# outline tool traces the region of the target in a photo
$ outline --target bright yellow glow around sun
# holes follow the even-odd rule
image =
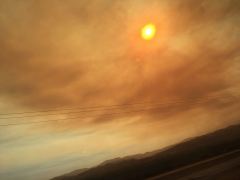
[[[146,24],[141,30],[141,37],[145,40],[150,40],[154,38],[156,34],[156,26],[153,24]]]

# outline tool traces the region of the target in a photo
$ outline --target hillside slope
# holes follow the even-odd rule
[[[62,176],[54,178],[54,180],[75,180],[82,179],[86,180],[103,179],[122,179],[127,179],[131,180],[136,179],[141,180],[174,170],[182,167],[188,165],[210,158],[239,149],[240,149],[240,125],[235,125],[203,136],[197,137],[193,139],[176,145],[162,151],[156,151],[151,156],[147,156],[140,158],[136,155],[131,157],[120,159],[116,161],[109,161],[98,166],[89,169],[79,174],[71,176]]]

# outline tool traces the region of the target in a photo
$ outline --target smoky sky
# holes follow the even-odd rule
[[[6,113],[25,111],[36,111],[58,107],[82,107],[132,103],[137,102],[156,102],[165,103],[179,100],[183,102],[179,105],[168,105],[159,110],[130,114],[121,114],[121,120],[117,121],[114,117],[109,118],[108,113],[120,113],[116,111],[103,111],[99,113],[90,113],[95,116],[88,125],[84,124],[81,119],[56,124],[48,123],[43,126],[32,126],[31,130],[26,127],[14,127],[10,130],[0,130],[0,144],[4,145],[2,160],[6,165],[3,177],[10,177],[15,168],[22,173],[15,173],[16,177],[26,171],[7,159],[12,156],[20,162],[21,158],[16,152],[22,152],[33,155],[25,161],[24,168],[34,169],[38,165],[44,164],[43,160],[48,161],[45,171],[53,164],[65,161],[69,163],[74,159],[84,159],[82,163],[78,162],[74,166],[68,165],[60,170],[74,170],[78,165],[82,167],[93,165],[123,152],[136,153],[153,149],[157,147],[163,147],[181,140],[189,136],[203,134],[209,131],[235,123],[239,123],[240,55],[240,0],[174,0],[123,0],[119,1],[105,0],[67,0],[38,1],[34,0],[0,0],[0,108],[0,113]],[[154,23],[157,28],[157,34],[154,40],[147,42],[141,39],[139,32],[146,23]],[[86,134],[77,136],[74,132],[84,130],[87,126]],[[144,137],[148,146],[142,146],[138,144]],[[62,148],[63,152],[56,152],[52,149],[47,149],[47,146],[57,149]],[[82,152],[85,147],[87,155],[82,157],[78,150]],[[46,152],[35,157],[33,151]],[[218,100],[206,99],[213,96],[219,96]],[[21,121],[14,119],[5,121],[4,123]],[[62,172],[58,169],[50,175]],[[195,104],[194,99],[203,100]],[[171,129],[175,130],[175,134],[171,133]],[[102,145],[97,144],[101,139]],[[42,120],[40,117],[34,120]],[[18,136],[24,139],[18,140]],[[26,150],[20,149],[26,146]],[[231,97],[226,99],[222,97]]]
[[[1,96],[6,97],[20,105],[39,108],[65,105],[102,104],[104,101],[118,103],[135,100],[160,100],[164,97],[177,97],[184,98],[205,96],[226,89],[233,85],[227,82],[226,73],[239,56],[239,6],[239,1],[199,1],[196,6],[196,2],[184,0],[171,2],[165,1],[134,2],[122,1],[79,1],[54,1],[50,2],[30,1],[19,2],[15,1],[1,1],[1,77]],[[141,16],[132,18],[135,6],[141,10],[149,4],[166,7],[162,12],[160,7],[156,13],[160,20],[163,12],[170,16],[162,21],[168,21],[168,28],[163,41],[155,52],[146,53],[141,56],[142,62],[136,61],[135,57],[131,55],[129,47],[130,42],[127,36],[127,32],[134,23],[133,21],[141,21]],[[159,26],[158,31],[165,31],[164,27]]]

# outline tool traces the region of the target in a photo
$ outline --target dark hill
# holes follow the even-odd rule
[[[105,180],[109,179],[120,180],[132,180],[136,179],[141,180],[174,170],[184,166],[188,165],[232,151],[240,148],[240,125],[235,125],[203,136],[197,137],[193,139],[176,145],[162,151],[157,151],[150,156],[146,156],[141,158],[136,158],[139,156],[131,156],[127,158],[119,159],[116,161],[109,161],[103,164],[89,169],[77,175],[71,176],[61,176],[53,179],[56,180],[98,180]]]

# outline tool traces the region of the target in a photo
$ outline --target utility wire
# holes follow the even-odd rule
[[[0,117],[0,120],[11,119],[27,118],[32,117],[41,117],[57,115],[67,115],[83,113],[94,112],[98,112],[113,110],[119,110],[123,111],[126,110],[120,107],[119,108],[115,108],[99,109],[93,109],[77,111],[67,112],[52,113],[48,114],[38,114],[22,116],[16,116],[4,117]],[[187,101],[171,101],[173,102],[164,103],[160,103],[150,104],[147,106],[154,106],[152,107],[156,106],[165,105],[163,106],[167,105],[171,105],[172,104],[185,102]],[[129,106],[131,107],[127,107],[130,108],[134,109],[137,108],[145,107],[143,106]]]
[[[108,108],[112,109],[111,107],[115,108],[123,106],[128,106],[146,104],[150,104],[154,102],[137,102],[135,103],[118,104],[112,105],[108,105],[96,106],[80,107],[64,108],[65,109],[56,108],[43,110],[35,111],[18,112],[8,113],[0,113],[0,115],[9,115],[20,114],[24,114],[41,113],[55,111],[66,111],[78,109],[83,110],[89,110],[93,109],[93,110],[97,109],[95,110],[100,110],[104,108]]]
[[[120,110],[123,108],[134,108],[137,106],[142,105],[151,105],[149,106],[156,105],[164,105],[178,102],[187,101],[185,100],[177,99],[176,101],[164,102],[142,102],[127,104],[122,104],[106,106],[99,106],[80,108],[78,107],[59,110],[50,109],[48,110],[42,111],[44,110],[38,111],[21,112],[17,113],[10,113],[0,114],[0,116],[9,116],[11,117],[0,117],[0,119],[11,119],[18,118],[37,117],[41,117],[55,115],[62,115],[75,114],[89,112],[93,112],[111,110]],[[213,99],[221,97],[222,96],[207,96],[204,98],[193,98],[189,99],[189,101],[192,100],[205,99],[205,98],[209,99]],[[13,115],[22,115],[24,116],[12,116]],[[71,110],[75,110],[75,109],[79,111],[68,111]],[[68,110],[67,112],[61,112],[61,111],[65,111]],[[53,111],[53,113],[48,113],[46,112],[50,112]],[[29,115],[25,115],[26,114],[31,114]],[[60,112],[56,112],[56,111],[60,111]]]
[[[132,111],[127,111],[118,113],[104,114],[95,117],[93,116],[83,116],[71,117],[59,119],[54,119],[38,121],[22,122],[14,123],[0,124],[0,126],[4,127],[8,126],[25,125],[30,124],[43,123],[50,122],[63,121],[76,119],[83,118],[87,118],[92,117],[90,118],[95,118],[103,116],[120,115],[128,114],[130,113],[143,112],[153,110],[158,110],[157,112],[162,109],[168,107],[168,105],[174,105],[178,106],[182,104],[191,105],[193,105],[200,104],[212,99],[203,98],[196,101],[184,101],[174,102],[162,104],[162,106],[158,106],[149,108],[150,107],[143,109],[139,109]],[[205,99],[207,101],[202,101]]]

